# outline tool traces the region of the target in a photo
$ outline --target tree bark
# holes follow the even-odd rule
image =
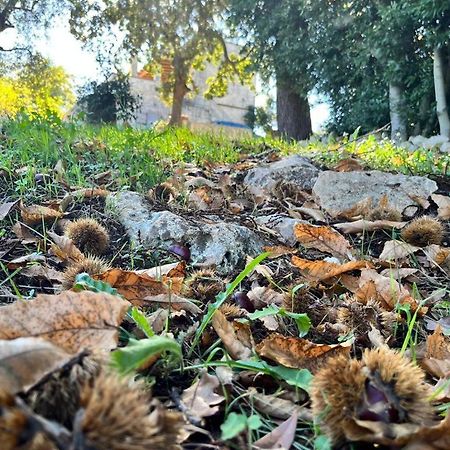
[[[434,62],[433,67],[434,81],[436,104],[436,112],[439,123],[440,130],[440,134],[449,138],[450,138],[450,121],[446,96],[444,65],[442,53],[440,49],[436,47],[434,50]]]
[[[174,57],[173,63],[174,71],[174,84],[172,97],[171,118],[170,116],[169,126],[181,126],[182,122],[182,111],[184,99],[186,95],[190,90],[187,86],[188,72],[185,62],[182,58]]]
[[[394,82],[389,83],[389,98],[390,108],[391,130],[391,140],[398,143],[407,140],[407,128],[406,119],[404,111],[403,96],[403,88],[398,84]]]
[[[309,101],[306,94],[303,96],[298,94],[288,83],[277,80],[277,114],[278,130],[281,135],[289,139],[300,140],[308,139],[312,135],[312,130]]]

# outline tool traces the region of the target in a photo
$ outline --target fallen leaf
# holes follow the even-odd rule
[[[71,239],[65,236],[61,236],[53,232],[50,231],[46,234],[51,238],[53,242],[51,246],[52,252],[55,256],[57,256],[60,260],[65,261],[77,262],[83,260],[85,257],[81,251],[75,246]]]
[[[142,306],[147,306],[152,304],[157,303],[167,308],[170,308],[177,311],[183,310],[190,313],[195,314],[201,314],[201,309],[188,299],[185,298],[172,293],[164,293],[166,294],[150,295],[142,298]],[[131,303],[135,303],[134,302],[130,300]]]
[[[122,321],[126,312],[131,304],[119,297],[104,293],[95,293],[87,291],[77,292],[65,291],[57,295],[38,295],[36,299],[25,301],[18,301],[0,308],[0,339],[14,339],[20,337],[42,337],[48,340],[69,352],[76,353],[83,349],[94,350],[110,350],[116,347],[118,338],[118,327]]]
[[[263,251],[271,254],[268,257],[268,259],[274,259],[278,258],[282,256],[291,255],[297,252],[297,250],[293,248],[279,245],[280,246],[267,246],[263,247]]]
[[[41,238],[35,237],[27,226],[20,222],[17,222],[11,229],[14,233],[21,241],[22,244],[26,244],[37,243],[41,240],[39,239]]]
[[[390,229],[395,228],[399,229],[403,228],[406,224],[406,222],[397,222],[384,220],[370,221],[363,219],[352,222],[348,222],[335,224],[333,226],[338,229],[344,233],[349,234],[354,234],[361,233],[367,231],[374,231],[382,229]]]
[[[437,217],[441,219],[442,220],[449,220],[450,218],[450,197],[442,195],[436,194],[432,194],[434,195],[431,195],[432,200],[438,205],[438,208]]]
[[[258,392],[256,388],[250,387],[248,390],[248,396],[252,401],[257,410],[262,413],[278,419],[287,419],[296,413],[302,421],[313,422],[313,417],[311,409],[304,406],[298,405],[292,401],[280,397],[275,394],[266,395]]]
[[[20,205],[21,216],[24,223],[31,226],[39,224],[43,222],[50,222],[60,218],[64,215],[61,211],[44,206],[38,205],[33,205],[26,207],[21,204]]]
[[[64,280],[64,274],[46,265],[32,265],[21,270],[21,275],[26,276],[32,278],[38,278],[45,279],[52,282],[62,283]]]
[[[421,248],[409,244],[402,241],[394,240],[389,241],[385,242],[383,250],[379,257],[380,260],[385,261],[397,260],[405,258],[417,252]]]
[[[249,298],[256,309],[260,309],[264,307],[269,305],[274,304],[278,306],[282,306],[284,302],[284,295],[266,286],[257,286],[247,293],[248,298]]]
[[[417,204],[422,208],[425,210],[429,208],[430,206],[430,202],[425,198],[418,195],[410,194],[407,195]]]
[[[324,261],[312,261],[293,256],[292,259],[292,263],[298,268],[299,268],[305,278],[316,281],[326,280],[351,271],[364,269],[373,266],[369,261],[351,261],[341,265]]]
[[[254,442],[252,448],[256,450],[289,450],[294,442],[298,419],[297,413],[293,413],[291,417],[282,423],[266,435]]]
[[[4,219],[9,213],[12,209],[18,202],[18,200],[11,202],[5,202],[0,204],[0,221]]]
[[[352,250],[350,243],[339,233],[330,227],[324,226],[315,226],[305,223],[297,223],[294,228],[294,233],[297,240],[306,248],[313,248],[333,255],[339,257],[344,257],[347,259],[351,259]]]
[[[146,300],[151,301],[163,301],[164,296],[157,300],[154,299],[155,296],[173,294],[179,294],[181,291],[183,278],[162,276],[160,281],[144,273],[140,273],[132,271],[128,271],[117,268],[113,268],[101,274],[96,275],[92,278],[108,283],[135,306],[141,306],[146,303]],[[170,302],[170,296],[166,302]]]
[[[287,337],[276,334],[273,334],[262,341],[256,346],[256,351],[259,355],[270,359],[286,367],[300,369],[306,368],[313,373],[317,371],[321,366],[325,364],[328,358],[336,356],[340,354],[349,354],[351,349],[352,342],[350,341],[340,344],[327,345],[325,344],[316,344],[305,339],[293,337]]]
[[[140,274],[146,275],[155,279],[160,280],[164,276],[171,278],[184,278],[186,274],[186,264],[183,260],[182,262],[167,264],[161,266],[157,266],[149,269],[144,269],[135,271],[135,273]]]
[[[430,427],[424,426],[410,440],[409,444],[403,447],[403,450],[448,450],[450,447],[450,414],[447,414],[446,418],[434,426]]]
[[[224,208],[226,201],[224,196],[221,190],[216,188],[212,188],[207,186],[198,187],[198,188],[189,194],[189,205],[193,210],[207,211],[216,210]]]
[[[339,172],[361,171],[365,169],[364,168],[361,163],[357,160],[353,158],[347,158],[342,160],[333,167],[333,170]]]
[[[326,222],[326,218],[323,212],[318,209],[316,208],[318,207],[309,207],[305,206],[309,203],[305,203],[303,206],[295,208],[295,211],[307,216],[311,217],[313,219],[318,222]]]
[[[7,265],[9,269],[15,269],[20,267],[24,267],[28,265],[28,263],[41,262],[45,262],[46,259],[45,256],[40,253],[30,253],[32,254],[22,256],[14,259],[8,262]]]
[[[214,314],[211,322],[214,329],[222,341],[225,348],[234,360],[245,360],[250,358],[252,354],[252,347],[251,343],[240,340],[238,335],[239,329],[235,329],[232,323],[228,321],[226,317],[221,311],[217,310]],[[246,340],[249,336],[245,336]]]
[[[61,368],[71,360],[73,356],[45,339],[32,337],[22,337],[17,339],[7,340],[0,340],[0,390],[15,394],[21,392],[26,392],[48,375],[53,372]]]
[[[440,246],[435,244],[432,244],[422,249],[428,261],[434,266],[440,266],[445,263],[450,256],[450,249],[446,248]]]
[[[181,398],[186,408],[186,415],[200,419],[214,415],[219,411],[219,404],[225,400],[225,397],[216,393],[215,390],[219,388],[220,384],[219,379],[215,376],[204,372],[200,379],[184,391]]]
[[[442,328],[439,324],[434,331],[433,334],[428,336],[426,342],[426,349],[423,358],[420,362],[420,365],[430,374],[438,378],[444,378],[450,375],[450,338],[442,333]]]
[[[367,303],[370,299],[379,302],[384,309],[391,311],[395,309],[398,304],[409,304],[413,313],[418,308],[418,304],[414,298],[410,295],[409,291],[394,279],[391,277],[387,277],[377,273],[374,269],[366,269],[361,271],[361,276],[359,282],[360,287],[358,291],[355,292],[355,296],[364,303]],[[423,314],[427,311],[427,308],[421,308],[420,313]]]
[[[68,194],[74,197],[85,198],[92,198],[97,197],[102,198],[106,197],[111,193],[107,190],[98,188],[82,188],[84,189],[80,189],[70,192],[72,193]]]

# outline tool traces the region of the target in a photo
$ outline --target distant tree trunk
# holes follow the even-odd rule
[[[172,98],[171,117],[169,122],[169,126],[181,126],[182,122],[182,112],[184,99],[186,95],[190,90],[187,86],[188,72],[184,59],[178,57],[174,57],[173,63],[174,77],[175,78],[174,83]]]
[[[281,135],[291,139],[302,140],[309,138],[312,133],[312,129],[309,102],[307,96],[301,96],[287,83],[277,79],[277,114],[278,130]]]
[[[439,123],[440,130],[440,134],[450,138],[450,120],[448,110],[446,95],[444,63],[442,53],[440,49],[436,47],[434,50],[434,62],[433,67],[436,104],[436,112]]]
[[[403,100],[403,88],[398,84],[391,82],[389,85],[389,100],[390,108],[391,130],[391,137],[392,141],[397,142],[401,142],[407,140],[407,127],[405,114]]]

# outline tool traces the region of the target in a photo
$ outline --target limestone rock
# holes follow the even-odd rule
[[[317,177],[320,172],[307,158],[298,155],[294,155],[275,162],[256,167],[248,171],[243,183],[247,187],[248,191],[257,197],[271,194],[276,186],[281,181],[288,182],[296,184],[300,189],[311,190]]]
[[[277,233],[280,239],[287,245],[291,246],[298,242],[294,233],[294,226],[299,223],[307,223],[306,221],[289,217],[282,216],[276,215],[271,215],[269,216],[263,216],[255,218],[255,222],[259,225],[261,225]]]
[[[450,142],[444,142],[440,147],[440,152],[443,153],[450,153]]]
[[[319,176],[313,188],[313,193],[316,197],[319,205],[333,217],[339,216],[360,202],[370,197],[375,206],[384,194],[388,196],[389,204],[401,212],[408,206],[417,204],[411,199],[410,195],[427,198],[438,188],[435,182],[425,177],[413,176],[408,176],[400,174],[392,174],[379,171],[347,172],[324,171]]]
[[[150,249],[166,249],[175,242],[189,245],[191,253],[191,260],[196,265],[213,265],[217,267],[219,273],[227,274],[244,265],[246,254],[254,257],[261,253],[264,242],[252,231],[242,226],[219,221],[215,224],[207,223],[197,218],[195,223],[169,211],[151,211],[143,196],[134,192],[125,191],[112,194],[107,198],[108,209],[116,215],[125,228],[131,240]]]

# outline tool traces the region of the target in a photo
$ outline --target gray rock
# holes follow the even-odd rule
[[[408,141],[405,141],[398,144],[399,149],[400,148],[402,148],[412,152],[413,151],[414,151],[418,148],[412,142]]]
[[[294,155],[275,162],[256,167],[248,171],[243,183],[252,194],[256,196],[265,195],[272,193],[278,182],[282,181],[294,183],[301,189],[310,190],[314,184],[320,171],[306,158],[298,155]]]
[[[190,246],[192,262],[196,265],[215,265],[220,274],[228,274],[244,264],[246,255],[254,257],[261,253],[264,242],[252,231],[242,226],[223,222],[212,224],[198,220],[194,222],[168,211],[151,211],[144,198],[137,193],[124,191],[108,196],[107,201],[107,207],[115,215],[125,228],[131,240],[150,249],[167,249],[174,243],[184,243]]]
[[[410,205],[416,204],[409,195],[414,195],[427,198],[438,189],[435,182],[425,177],[413,176],[408,176],[400,174],[392,174],[379,171],[353,172],[343,172],[325,171],[320,174],[313,188],[313,194],[317,197],[319,205],[331,215],[337,217],[354,206],[359,202],[371,197],[375,206],[384,194],[387,195],[390,205],[400,211]]]
[[[440,152],[443,153],[450,153],[450,142],[444,142],[440,147]]]
[[[426,149],[431,149],[435,147],[439,147],[443,144],[449,142],[449,141],[448,137],[441,135],[436,135],[438,136],[433,136],[427,139],[423,146]]]
[[[415,135],[417,136],[412,136],[409,138],[409,142],[411,142],[416,148],[423,147],[425,142],[428,140],[427,138],[421,135]]]
[[[289,217],[282,216],[276,215],[272,215],[268,216],[263,216],[255,218],[256,223],[276,232],[281,240],[286,244],[290,246],[294,245],[297,241],[294,232],[294,226],[299,223],[307,223],[306,221]]]

